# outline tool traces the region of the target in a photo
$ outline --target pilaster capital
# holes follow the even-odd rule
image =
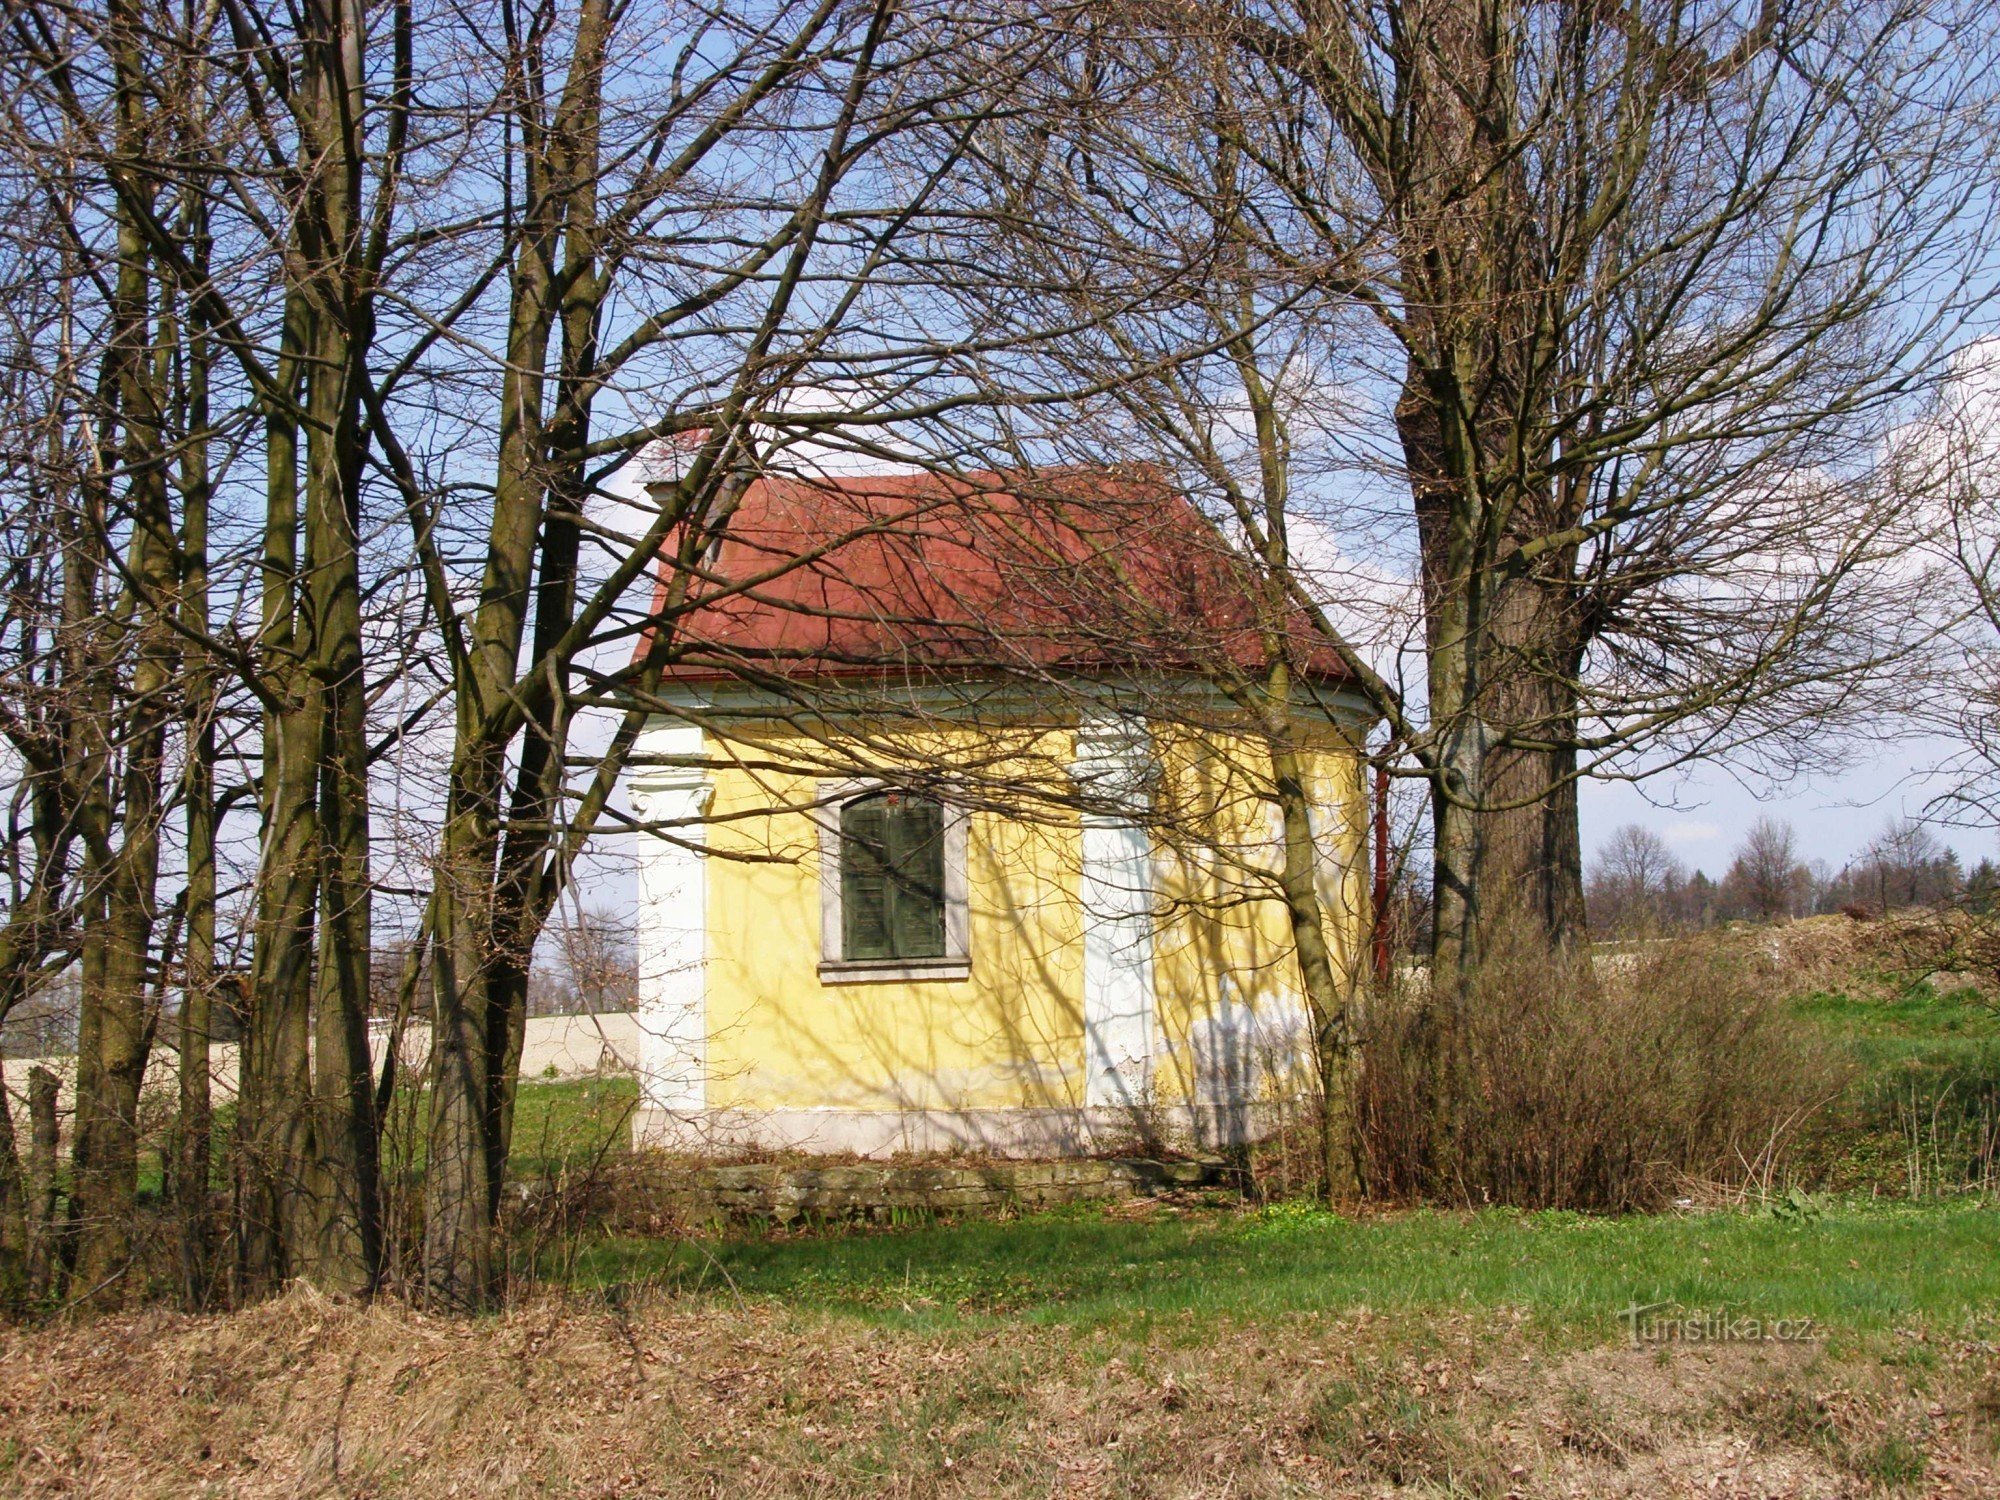
[[[649,767],[628,782],[628,793],[635,813],[642,822],[693,822],[705,817],[711,804],[715,788],[705,769],[698,767]]]

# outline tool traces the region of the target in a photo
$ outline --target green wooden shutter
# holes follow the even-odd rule
[[[841,810],[841,841],[842,957],[848,960],[886,959],[894,956],[890,927],[890,882],[885,806],[881,798],[871,797],[846,804]]]
[[[945,914],[942,810],[934,800],[906,797],[891,809],[888,820],[890,861],[894,874],[892,887],[890,933],[895,957],[907,959],[943,957],[945,950]]]
[[[943,810],[936,802],[893,791],[849,801],[840,812],[841,845],[842,958],[852,961],[938,958],[946,953]]]

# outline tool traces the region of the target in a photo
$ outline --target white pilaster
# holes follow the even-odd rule
[[[1156,1043],[1156,1006],[1153,957],[1153,871],[1150,836],[1143,820],[1150,805],[1150,746],[1143,721],[1125,715],[1091,714],[1079,725],[1072,774],[1085,795],[1115,804],[1086,809],[1082,817],[1081,897],[1084,927],[1083,1013],[1086,1051],[1086,1106],[1134,1108],[1147,1102]]]
[[[639,1036],[638,1069],[643,1108],[693,1116],[707,1106],[707,1024],[706,999],[707,917],[704,821],[714,789],[704,768],[692,763],[685,766],[644,765],[632,776],[629,789],[635,815],[644,822],[670,824],[673,841],[642,835],[639,844],[636,1007]],[[648,729],[641,743],[644,754],[699,761],[703,752],[701,731],[697,726],[671,725]]]

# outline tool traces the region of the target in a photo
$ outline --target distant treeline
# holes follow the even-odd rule
[[[1698,930],[1736,920],[1767,921],[1830,913],[1872,918],[1897,909],[1957,904],[1986,913],[2000,900],[2000,866],[1985,858],[1967,872],[1956,853],[1921,822],[1896,819],[1837,871],[1825,862],[1800,859],[1794,829],[1782,819],[1762,818],[1750,825],[1719,880],[1678,860],[1660,835],[1634,823],[1617,829],[1599,850],[1588,873],[1586,888],[1591,932],[1599,939],[1643,937]]]

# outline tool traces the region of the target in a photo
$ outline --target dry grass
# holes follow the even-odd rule
[[[481,1323],[435,1322],[398,1307],[348,1308],[302,1293],[227,1319],[158,1314],[0,1334],[0,1482],[10,1493],[137,1496],[848,1496],[1128,1495],[1841,1496],[1900,1486],[1922,1495],[1995,1494],[1993,1423],[2000,1398],[1992,1349],[1900,1337],[1872,1357],[1810,1345],[1574,1349],[1547,1342],[1515,1317],[1295,1316],[1253,1325],[1160,1326],[1134,1337],[1046,1328],[940,1334],[882,1330],[752,1305],[541,1301]]]
[[[1760,978],[1775,994],[1800,995],[1816,991],[1842,991],[1861,999],[1890,999],[1925,976],[1937,976],[1940,990],[1961,986],[1986,993],[1989,1001],[2000,973],[2000,920],[1960,911],[1911,909],[1868,921],[1837,915],[1818,916],[1776,925],[1738,925],[1694,940]]]

